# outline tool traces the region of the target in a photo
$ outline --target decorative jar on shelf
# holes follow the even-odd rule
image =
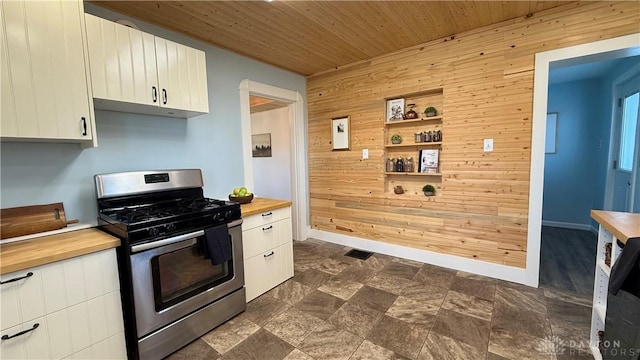
[[[431,142],[432,140],[432,135],[431,131],[426,131],[424,132],[423,141],[426,142]]]
[[[436,132],[435,130],[432,137],[434,142],[438,142],[442,141],[442,135],[440,130],[437,130]]]
[[[386,161],[386,166],[385,168],[386,172],[394,172],[395,170],[395,166],[394,159],[391,157],[389,157]]]
[[[395,171],[398,172],[404,172],[404,161],[402,157],[398,157],[396,161]]]
[[[407,172],[414,172],[414,162],[412,157],[407,157],[406,161],[404,165],[404,171]]]
[[[394,134],[391,136],[391,140],[392,144],[400,144],[402,141],[402,139],[400,135],[398,134]]]
[[[418,143],[423,142],[423,133],[421,132],[416,132],[415,135],[415,140],[414,138],[415,143]]]

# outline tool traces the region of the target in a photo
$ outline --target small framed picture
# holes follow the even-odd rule
[[[421,149],[420,152],[420,158],[418,172],[423,173],[438,173],[439,163],[439,150],[435,149]]]
[[[252,157],[272,157],[271,140],[271,133],[266,133],[264,134],[258,134],[252,135]]]
[[[350,116],[344,116],[342,117],[334,118],[331,120],[332,136],[332,150],[350,150]]]
[[[405,100],[406,99],[402,98],[387,100],[387,112],[386,121],[395,121],[404,119],[404,112]]]

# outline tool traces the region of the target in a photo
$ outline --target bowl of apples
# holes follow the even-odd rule
[[[254,198],[254,194],[247,191],[246,187],[241,187],[239,188],[235,188],[231,194],[229,194],[229,200],[235,202],[242,204],[246,204],[250,203],[253,199]]]

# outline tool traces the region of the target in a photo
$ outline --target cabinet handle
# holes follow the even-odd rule
[[[0,339],[3,340],[7,340],[15,337],[20,336],[24,334],[34,330],[38,328],[39,327],[39,323],[35,323],[32,328],[25,330],[22,331],[10,336],[5,334]]]
[[[273,226],[271,225],[265,228],[262,228],[263,231],[269,230],[273,228]]]
[[[263,258],[267,258],[274,255],[274,251],[271,251],[269,254],[263,255],[265,257]]]
[[[273,215],[272,214],[272,212],[269,212],[261,215],[264,217]]]
[[[84,136],[88,135],[87,134],[87,128],[86,119],[85,117],[81,117],[83,129],[82,134]]]
[[[163,95],[163,104],[167,104],[168,98],[166,89],[162,89]]]
[[[25,276],[19,277],[4,281],[0,281],[0,285],[17,281],[28,278],[34,275],[33,272],[28,272]]]
[[[154,86],[152,86],[152,98],[154,103],[156,103],[158,99],[157,98],[157,88]]]

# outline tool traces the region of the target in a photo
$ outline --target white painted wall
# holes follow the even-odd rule
[[[251,114],[251,130],[252,134],[258,134],[271,133],[272,157],[258,157],[252,158],[253,167],[254,187],[253,191],[256,196],[287,200],[291,200],[291,157],[289,118],[289,112],[287,107],[258,113]]]

